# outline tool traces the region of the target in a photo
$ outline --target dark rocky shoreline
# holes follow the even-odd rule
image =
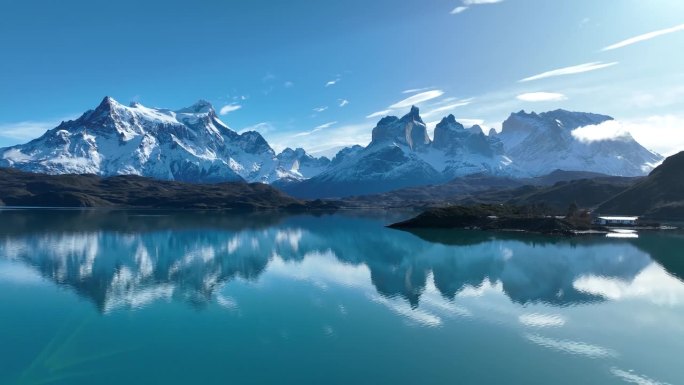
[[[174,209],[239,210],[243,211],[266,210],[304,211],[311,210],[336,210],[336,203],[321,201],[306,201],[293,198],[268,185],[257,183],[232,182],[212,184],[194,184],[171,181],[165,181],[136,176],[119,176],[104,178],[93,175],[52,175],[29,173],[7,168],[0,168],[0,206],[60,208],[127,208]]]

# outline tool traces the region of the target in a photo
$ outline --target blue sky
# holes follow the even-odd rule
[[[411,102],[418,104],[430,125],[450,112],[463,122],[498,128],[512,110],[543,111],[559,108],[608,114],[618,119],[620,125],[605,128],[608,132],[626,130],[651,149],[667,154],[684,148],[684,3],[680,0],[580,0],[570,1],[528,0],[346,0],[342,2],[305,0],[195,1],[62,1],[2,0],[3,18],[0,30],[0,146],[24,142],[65,119],[74,118],[109,95],[123,103],[138,101],[147,106],[180,108],[204,98],[223,111],[222,119],[235,130],[258,129],[276,149],[298,145],[316,153],[330,154],[343,145],[368,143],[372,127],[383,113],[404,114]]]

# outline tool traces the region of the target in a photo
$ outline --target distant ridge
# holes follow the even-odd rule
[[[494,176],[479,174],[457,178],[444,184],[413,187],[372,195],[349,197],[341,200],[342,204],[350,207],[383,208],[422,207],[440,207],[446,205],[504,204],[522,206],[543,205],[550,211],[563,215],[570,204],[575,203],[583,208],[593,208],[637,183],[642,177],[617,177],[587,172],[572,172],[557,170],[550,174],[534,178],[517,178]]]
[[[684,151],[665,159],[663,163],[652,171],[649,175],[637,184],[605,202],[596,210],[601,213],[610,214],[637,215],[660,219],[684,220]]]

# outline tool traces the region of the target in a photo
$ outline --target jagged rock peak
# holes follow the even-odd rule
[[[537,117],[538,115],[536,112],[532,111],[529,113],[528,113],[523,109],[516,113],[516,112],[511,113],[511,117],[517,116],[522,117]]]
[[[393,143],[401,145],[405,145],[414,150],[425,147],[431,142],[427,133],[427,129],[425,124],[420,117],[418,108],[413,106],[408,114],[399,119],[395,117],[386,117],[380,120],[376,127],[372,130],[372,140],[371,144],[386,143]]]
[[[402,119],[404,121],[414,121],[422,123],[424,122],[420,116],[420,112],[418,107],[414,106],[412,106],[409,113],[405,115]]]
[[[445,125],[446,124],[451,124],[451,125],[455,124],[459,124],[453,114],[449,114],[449,115],[445,117],[441,120],[439,124]]]
[[[96,111],[108,111],[119,106],[121,106],[122,105],[115,100],[115,99],[109,96],[105,96],[101,102],[96,109]]]
[[[450,114],[442,119],[437,125],[436,127],[443,128],[452,127],[462,129],[464,129],[464,126],[456,120],[454,115]]]
[[[484,132],[481,126],[476,124],[474,125],[468,129],[468,131],[474,134],[480,135],[484,135]]]

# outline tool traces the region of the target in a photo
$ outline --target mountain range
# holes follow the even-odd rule
[[[326,158],[313,158],[301,149],[288,149],[277,155],[262,136],[256,130],[238,134],[219,119],[213,107],[207,101],[200,101],[189,107],[174,111],[166,109],[149,108],[137,103],[125,106],[106,96],[97,108],[86,112],[78,119],[62,123],[42,136],[23,145],[1,149],[0,166],[17,168],[24,171],[52,174],[93,174],[101,176],[136,175],[159,179],[195,183],[212,183],[234,181],[270,183],[278,179],[299,180],[309,178],[324,170],[331,161]]]
[[[286,149],[278,154],[257,131],[235,132],[220,120],[210,103],[201,101],[180,110],[149,108],[135,102],[127,107],[106,96],[97,108],[86,112],[76,120],[63,122],[40,137],[25,144],[0,149],[0,167],[11,167],[30,172],[53,174],[93,174],[101,176],[134,175],[191,183],[210,183],[241,181],[271,184],[296,197],[303,198],[341,197],[385,192],[401,188],[444,183],[458,177],[476,174],[514,178],[527,178],[541,176],[558,169],[599,173],[617,176],[642,176],[663,160],[661,156],[646,149],[629,136],[597,141],[585,141],[572,135],[575,129],[612,120],[610,116],[560,110],[538,114],[521,111],[513,114],[504,122],[500,134],[492,129],[487,136],[479,126],[466,128],[451,114],[437,124],[432,139],[417,107],[402,117],[386,116],[372,129],[372,141],[365,147],[359,145],[342,149],[333,159],[313,157],[302,149]]]

